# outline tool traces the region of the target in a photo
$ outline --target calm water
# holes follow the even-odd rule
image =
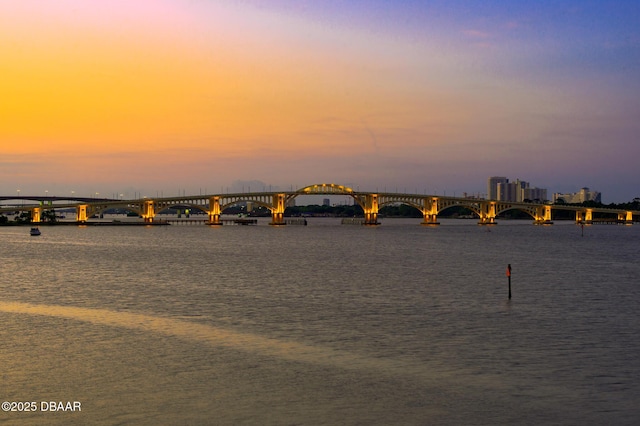
[[[211,424],[441,425],[559,424],[628,425],[640,423],[640,297],[639,226],[589,226],[582,231],[575,225],[532,226],[529,222],[504,222],[490,228],[476,226],[474,221],[445,221],[437,228],[420,227],[418,221],[385,220],[380,227],[341,226],[338,219],[311,219],[307,227],[234,226],[102,227],[43,227],[43,236],[30,238],[27,227],[0,228],[0,367],[0,400],[5,401],[35,401],[38,412],[0,412],[0,424]],[[41,412],[41,401],[81,401],[82,412]],[[512,300],[507,300],[506,264],[512,264]]]

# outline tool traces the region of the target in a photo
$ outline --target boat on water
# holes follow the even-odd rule
[[[30,230],[30,235],[33,236],[37,236],[41,235],[41,231],[36,227],[32,227]]]

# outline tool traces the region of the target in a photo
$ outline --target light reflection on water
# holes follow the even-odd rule
[[[595,226],[586,228],[583,238],[578,227],[562,224],[546,227],[504,222],[489,229],[454,221],[435,228],[418,227],[417,222],[389,221],[377,228],[342,226],[337,221],[310,219],[308,227],[222,227],[186,226],[125,228],[69,227],[44,228],[42,237],[32,238],[22,228],[0,228],[2,275],[0,307],[4,400],[82,400],[83,413],[1,413],[0,422],[38,421],[49,423],[238,424],[534,424],[547,423],[634,424],[640,415],[638,317],[640,268],[634,251],[640,236],[639,227]],[[513,264],[513,300],[506,300],[505,264]]]

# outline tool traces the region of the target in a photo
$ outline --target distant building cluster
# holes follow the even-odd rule
[[[507,177],[490,177],[488,180],[488,199],[493,200],[511,202],[521,202],[528,201],[543,202],[547,200],[547,189],[539,188],[530,186],[529,182],[522,181],[518,179],[511,183]]]
[[[522,202],[526,201],[539,202],[547,202],[547,189],[531,187],[529,183],[518,179],[511,183],[507,177],[500,176],[488,177],[487,199],[493,200],[511,202]],[[601,193],[597,191],[592,191],[585,187],[578,192],[574,193],[554,193],[552,201],[555,203],[579,204],[590,201],[601,203]]]
[[[578,192],[569,194],[555,193],[553,195],[553,203],[562,202],[569,204],[577,204],[589,201],[592,201],[600,203],[601,201],[601,193],[597,191],[590,191],[588,187],[584,187]]]

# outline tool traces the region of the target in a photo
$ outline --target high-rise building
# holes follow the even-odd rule
[[[535,187],[533,188],[525,188],[523,191],[523,201],[528,200],[535,202],[543,202],[547,200],[547,189],[544,189]]]
[[[514,202],[517,201],[518,187],[517,183],[513,182],[509,182],[503,183],[501,182],[497,184],[497,194],[494,199],[501,201],[510,201]]]
[[[511,202],[538,201],[545,201],[547,198],[547,190],[535,187],[531,188],[529,182],[518,180],[517,178],[515,182],[511,182],[505,177],[490,177],[488,181],[488,198],[492,200]]]
[[[510,181],[505,177],[488,177],[487,196],[488,200],[498,200],[498,184],[505,184]]]

